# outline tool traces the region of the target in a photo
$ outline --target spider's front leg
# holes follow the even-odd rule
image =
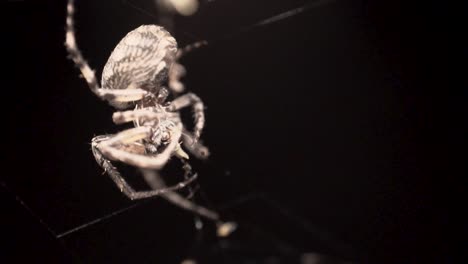
[[[142,155],[129,152],[122,149],[122,146],[128,145],[151,137],[152,133],[152,127],[144,126],[133,128],[125,130],[106,140],[99,143],[98,147],[103,154],[110,159],[117,160],[133,166],[145,169],[161,169],[167,162],[171,156],[176,151],[179,146],[179,140],[181,136],[182,126],[179,122],[172,131],[171,140],[162,152],[154,156]]]
[[[105,171],[124,194],[132,200],[147,198],[173,192],[183,188],[187,186],[197,178],[197,174],[191,174],[190,168],[185,168],[185,180],[175,185],[167,187],[163,186],[154,190],[148,191],[136,191],[128,184],[117,169],[105,155],[101,148],[101,144],[109,141],[116,137],[115,135],[101,135],[103,136],[98,136],[92,139],[92,151],[97,162]],[[120,145],[119,150],[127,152],[132,155],[141,156],[145,153],[145,149],[143,145],[138,142],[132,142],[134,143]],[[143,171],[151,171],[146,169]]]
[[[86,81],[91,91],[103,100],[107,100],[110,104],[116,107],[121,108],[127,107],[130,102],[141,100],[148,92],[135,86],[134,84],[130,84],[126,89],[104,89],[99,86],[95,73],[84,58],[77,44],[76,40],[73,15],[75,11],[74,0],[69,0],[67,6],[66,35],[65,46],[69,55],[69,57],[79,69],[83,77]]]
[[[148,108],[145,108],[141,109],[131,110],[119,112],[114,112],[112,118],[114,123],[117,124],[121,124],[129,122],[137,122],[137,123],[142,120],[152,120],[155,122],[159,122],[159,119],[164,117],[166,113],[159,113],[152,110]]]

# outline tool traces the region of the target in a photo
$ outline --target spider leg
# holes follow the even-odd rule
[[[98,136],[92,139],[92,151],[97,162],[106,172],[122,192],[131,200],[147,198],[173,192],[183,188],[187,186],[197,178],[197,174],[190,175],[186,174],[185,180],[175,185],[169,187],[165,186],[149,191],[137,191],[132,188],[126,181],[122,176],[115,166],[112,165],[111,161],[104,156],[99,147],[99,144],[104,141],[111,139],[114,136],[110,135],[104,135],[102,136]]]
[[[193,202],[188,199],[183,197],[179,194],[173,191],[169,191],[161,194],[163,198],[185,210],[190,211],[198,215],[206,218],[212,221],[216,224],[217,228],[216,232],[218,237],[226,237],[228,236],[237,229],[237,222],[226,222],[222,220],[218,213],[212,210],[208,209]],[[154,189],[160,189],[166,187],[164,180],[160,176],[158,172],[153,170],[142,170],[144,178],[148,184]],[[185,176],[190,175],[191,168],[189,164],[183,160],[184,164]]]
[[[185,210],[193,212],[198,215],[202,216],[208,219],[215,221],[219,221],[219,215],[215,212],[204,207],[200,206],[193,202],[185,198],[179,194],[173,191],[167,191],[169,192],[162,193],[161,196],[170,202]],[[143,175],[145,179],[149,186],[156,190],[160,189],[165,188],[166,184],[157,171],[151,170],[142,170]],[[187,162],[184,166],[185,176],[188,177],[191,173],[191,168]]]
[[[207,45],[207,41],[199,41],[188,45],[183,48],[178,50],[176,54],[176,59],[175,61],[172,65],[170,69],[168,79],[169,77],[169,87],[172,92],[176,94],[183,92],[185,90],[185,86],[184,85],[180,80],[186,73],[185,67],[179,63],[177,62],[181,57],[195,49],[196,49],[205,45]]]
[[[193,135],[194,142],[198,141],[200,135],[205,123],[204,106],[203,102],[198,96],[193,93],[187,93],[173,100],[169,106],[167,107],[167,111],[172,112],[178,111],[180,109],[188,106],[192,106],[193,111],[194,115],[195,125]]]
[[[152,108],[148,107],[149,108],[143,108],[139,109],[120,112],[114,112],[113,116],[112,117],[115,124],[120,124],[134,121],[139,120],[158,120],[162,118],[178,118],[178,113],[168,112],[155,112]]]
[[[179,59],[188,53],[192,51],[208,44],[208,42],[204,40],[200,41],[198,41],[188,45],[183,48],[179,49],[176,54],[176,58],[177,60]]]
[[[209,149],[205,146],[199,141],[196,141],[194,137],[191,133],[186,130],[184,130],[182,134],[183,142],[184,147],[191,153],[196,157],[199,159],[207,159],[210,154]]]
[[[104,100],[106,100],[113,106],[120,108],[126,108],[129,102],[138,101],[144,98],[149,92],[145,90],[133,87],[135,86],[131,84],[128,88],[124,89],[103,89],[101,88],[96,90],[95,93],[97,96]]]
[[[166,115],[163,113],[158,113],[146,108],[143,109],[139,109],[120,112],[114,112],[112,118],[114,123],[117,124],[121,124],[129,122],[145,120],[158,120]]]
[[[168,85],[170,90],[175,94],[181,93],[185,90],[185,86],[180,80],[186,73],[185,67],[181,64],[177,62],[174,62],[171,67],[168,74]]]
[[[79,68],[82,74],[89,86],[92,92],[98,95],[98,91],[100,88],[98,83],[94,71],[90,67],[87,62],[83,57],[81,52],[78,47],[76,43],[73,15],[75,11],[74,0],[68,0],[67,8],[66,29],[66,38],[65,45],[70,57],[73,61]]]
[[[150,137],[151,133],[151,127],[143,126],[129,129],[121,132],[103,141],[99,142],[97,146],[103,155],[110,159],[116,160],[144,169],[161,169],[166,163],[179,145],[178,142],[181,136],[182,126],[179,122],[174,130],[173,129],[172,140],[160,154],[153,156],[131,153],[120,148],[120,146],[133,143]]]
[[[129,87],[129,89],[116,90],[112,89],[102,89],[99,85],[95,73],[84,58],[76,42],[74,23],[73,16],[75,11],[74,0],[68,0],[67,8],[66,29],[66,35],[65,46],[69,54],[69,57],[79,69],[92,92],[102,99],[109,101],[114,106],[121,108],[128,106],[125,103],[133,101],[141,100],[148,92],[142,89],[139,89],[135,87]]]

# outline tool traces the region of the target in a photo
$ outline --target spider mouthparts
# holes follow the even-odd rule
[[[188,155],[180,146],[180,144],[178,144],[174,151],[175,155],[180,158],[187,159],[188,161],[189,157]]]

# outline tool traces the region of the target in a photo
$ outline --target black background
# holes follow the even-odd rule
[[[206,104],[207,125],[202,138],[213,154],[208,162],[193,161],[194,168],[200,175],[200,185],[212,207],[219,208],[241,223],[249,220],[304,252],[319,252],[358,262],[373,263],[454,263],[457,250],[455,235],[462,235],[452,209],[457,209],[464,186],[456,179],[463,173],[458,169],[465,155],[457,156],[455,149],[462,143],[466,86],[456,80],[467,68],[456,67],[455,60],[462,62],[467,53],[459,52],[462,20],[454,6],[428,1],[421,4],[392,1],[320,1],[250,1],[219,0],[202,2],[199,13],[191,17],[176,19],[175,36],[181,46],[206,38],[211,44],[186,56],[182,61],[189,71],[184,80],[189,90],[199,95]],[[54,236],[132,204],[119,192],[93,160],[89,143],[92,136],[120,131],[111,121],[113,109],[92,94],[64,50],[65,1],[10,1],[1,5],[5,20],[3,39],[7,82],[3,85],[4,111],[4,172],[1,176],[3,212],[0,255],[14,263],[29,259],[54,262],[172,263],[183,258],[194,232],[191,215],[159,199],[154,199],[126,212],[61,239]],[[139,25],[158,23],[152,1],[122,1],[78,1],[76,19],[78,44],[98,76],[115,44],[128,32]],[[320,231],[301,233],[269,213],[278,211],[264,206],[259,197],[279,204],[290,211],[285,218],[297,217]],[[302,6],[307,10],[269,25],[251,26],[265,19]],[[243,206],[226,206],[244,198]]]

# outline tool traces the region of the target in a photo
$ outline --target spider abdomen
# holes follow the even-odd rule
[[[107,89],[126,89],[131,87],[144,89],[154,93],[158,91],[162,84],[167,78],[168,69],[174,61],[177,50],[177,41],[163,28],[156,25],[143,25],[130,32],[120,41],[111,54],[104,68],[102,75],[102,88]]]

